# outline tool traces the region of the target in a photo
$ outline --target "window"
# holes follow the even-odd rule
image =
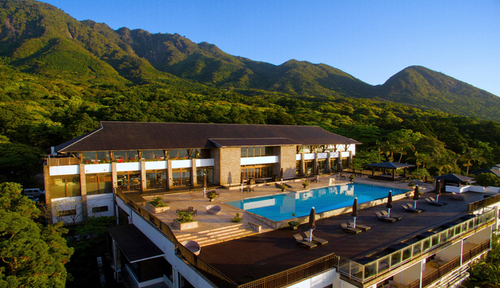
[[[188,151],[187,149],[173,149],[168,151],[169,159],[176,160],[182,160],[187,159],[189,158]]]
[[[197,182],[199,185],[203,185],[203,174],[205,173],[207,176],[207,183],[212,183],[214,182],[213,177],[213,167],[201,167],[196,169],[197,181]]]
[[[241,167],[243,175],[244,180],[246,180],[250,178],[271,178],[273,174],[273,165],[271,164],[269,165],[255,165],[243,166]]]
[[[98,207],[93,207],[92,210],[93,213],[106,212],[108,211],[108,206],[100,206]]]
[[[172,171],[173,187],[190,186],[191,184],[190,182],[191,178],[191,174],[190,169],[173,169]]]
[[[152,160],[161,160],[165,159],[165,154],[164,150],[146,150],[142,152],[142,157],[143,159]]]
[[[83,152],[83,162],[86,164],[107,163],[109,163],[111,158],[110,157],[110,153],[106,151],[107,152]]]
[[[146,171],[146,188],[149,189],[153,189],[166,188],[167,180],[167,170],[150,170]]]
[[[102,173],[100,174],[88,174],[84,177],[86,177],[86,191],[87,195],[94,195],[99,194],[112,193],[112,186],[111,173]]]
[[[273,147],[269,146],[259,146],[255,147],[241,147],[241,157],[253,157],[272,156],[273,154]]]
[[[112,154],[114,154],[114,158],[113,159],[118,162],[125,162],[138,161],[139,159],[138,151],[116,151]]]
[[[119,172],[117,176],[117,186],[123,191],[129,191],[140,190],[141,186],[141,179],[140,172],[133,171],[129,171],[127,172]]]
[[[76,215],[76,209],[71,209],[73,210],[66,210],[58,211],[57,214],[58,217],[65,216],[69,216]]]
[[[80,179],[79,175],[66,175],[62,176],[54,176],[50,177],[51,191],[51,198],[54,199],[59,198],[79,196],[81,195],[80,188]]]

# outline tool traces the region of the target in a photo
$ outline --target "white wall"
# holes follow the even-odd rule
[[[322,288],[332,284],[334,284],[333,287],[352,288],[357,287],[352,285],[347,282],[342,281],[342,284],[340,284],[340,274],[337,273],[335,268],[332,268],[320,274],[306,279],[297,283],[285,287],[294,288]],[[337,283],[338,286],[334,285]]]
[[[116,200],[118,206],[119,206],[130,215],[130,223],[135,225],[143,233],[160,249],[165,253],[165,258],[173,267],[177,268],[180,274],[195,287],[200,288],[212,288],[212,286],[192,268],[177,256],[175,254],[175,245],[167,238],[155,227],[145,220],[134,210],[125,205],[121,199],[117,197]]]
[[[262,157],[245,157],[241,158],[240,165],[245,165],[264,164],[268,164],[279,163],[279,156],[264,156]]]
[[[66,225],[68,225],[83,221],[82,197],[78,196],[76,197],[68,197],[62,198],[52,199],[52,217],[53,223],[62,222]],[[73,210],[74,208],[76,211],[76,215],[64,216],[58,216],[58,212],[68,210]]]
[[[113,203],[113,194],[111,193],[106,193],[108,194],[88,195],[87,198],[87,206],[88,216],[92,217],[109,216],[114,216]],[[92,208],[97,207],[103,207],[101,206],[106,206],[108,207],[108,211],[102,212],[95,212],[97,213],[92,212]]]

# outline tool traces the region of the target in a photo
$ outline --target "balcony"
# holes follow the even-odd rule
[[[495,219],[496,217],[496,210],[491,210],[479,215],[470,215],[460,218],[455,222],[444,225],[438,229],[429,231],[421,234],[409,240],[392,246],[356,261],[341,257],[339,261],[339,271],[344,275],[359,282],[364,283],[400,266],[414,259],[424,253],[435,249],[442,245],[469,233]],[[443,273],[451,266],[455,268],[454,264],[447,264],[447,267],[438,269]],[[477,255],[477,251],[470,249],[472,254]],[[463,256],[469,259],[474,256]],[[483,249],[476,247],[474,249]],[[427,276],[432,278],[434,276]]]

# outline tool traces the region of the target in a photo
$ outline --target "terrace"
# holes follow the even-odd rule
[[[340,230],[338,223],[352,219],[348,210],[335,216],[317,219],[314,235],[329,240],[328,244],[309,250],[305,250],[295,243],[292,234],[297,232],[286,228],[274,230],[251,214],[223,203],[227,201],[249,197],[248,193],[243,193],[238,190],[221,190],[220,196],[216,199],[215,203],[222,206],[222,215],[209,215],[203,210],[206,205],[213,204],[203,197],[203,191],[161,196],[172,206],[170,212],[150,214],[143,209],[144,201],[151,195],[127,193],[118,195],[126,202],[161,229],[165,235],[173,241],[184,259],[194,266],[220,287],[265,287],[278,287],[335,267],[341,272],[343,279],[361,287],[376,284],[396,276],[406,280],[399,280],[400,287],[419,287],[418,276],[401,276],[402,272],[398,268],[411,262],[428,258],[440,258],[436,265],[427,264],[423,274],[425,286],[439,280],[447,273],[489,248],[490,234],[487,229],[481,232],[484,227],[491,225],[496,217],[496,210],[487,211],[479,216],[470,216],[469,209],[475,210],[481,207],[477,201],[483,200],[483,195],[478,193],[464,193],[465,201],[454,200],[451,194],[440,195],[440,201],[447,202],[445,206],[439,207],[426,204],[423,198],[434,194],[423,195],[418,205],[426,211],[419,214],[405,213],[401,207],[403,203],[413,202],[411,198],[403,198],[395,201],[392,213],[402,216],[404,220],[393,223],[385,223],[377,220],[373,212],[387,209],[383,203],[373,203],[360,208],[357,219],[358,223],[371,226],[370,230],[357,235],[348,234]],[[199,256],[194,255],[180,244],[180,239],[190,239],[205,231],[235,225],[229,221],[238,211],[245,221],[261,227],[261,233],[250,233],[229,241],[229,239],[203,245]],[[172,228],[171,223],[175,215],[175,210],[188,207],[188,204],[198,210],[199,227],[193,230],[181,231]],[[250,193],[251,197],[281,192],[278,188],[263,185],[255,188],[255,192]],[[326,185],[328,178],[322,178],[319,183],[311,183],[310,189]],[[357,177],[356,181],[380,185],[388,184]],[[290,190],[303,190],[299,182],[292,182]],[[298,227],[299,231],[307,231],[307,224],[303,224]],[[398,185],[408,188],[406,183],[396,184],[391,182],[391,186]],[[463,243],[459,240],[468,236],[468,241]],[[445,249],[436,249],[450,246]]]

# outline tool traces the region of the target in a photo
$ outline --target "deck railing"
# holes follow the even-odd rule
[[[174,243],[179,256],[184,258],[189,264],[198,269],[198,271],[219,287],[228,288],[268,288],[281,287],[301,280],[332,268],[337,268],[339,272],[362,283],[377,277],[380,273],[384,273],[409,261],[414,257],[466,232],[486,224],[496,218],[496,210],[492,210],[480,215],[476,215],[472,218],[415,243],[411,244],[407,247],[369,263],[363,265],[337,255],[331,254],[302,265],[247,283],[239,285],[194,254],[178,242],[170,227],[144,208],[136,204],[120,191],[115,191],[116,195],[135,210],[144,218],[159,229],[169,239]],[[436,276],[434,272],[426,276],[425,283],[432,283],[455,268],[457,264],[454,259],[438,269],[441,276]],[[489,240],[463,254],[463,262],[467,261],[483,251],[489,248]],[[418,287],[419,280],[406,286],[410,288]],[[388,261],[388,267],[382,269],[380,261]],[[375,269],[375,273],[366,271]],[[391,266],[391,262],[397,263]],[[457,265],[460,266],[460,260]]]
[[[479,215],[472,214],[468,217],[462,218],[463,222],[458,222],[439,231],[424,235],[417,242],[407,245],[403,248],[393,252],[384,255],[367,263],[359,263],[344,257],[340,257],[338,269],[341,273],[350,278],[360,282],[365,283],[382,275],[389,271],[409,262],[423,253],[434,249],[475,229],[484,225],[491,225],[496,218],[496,210],[492,209]]]
[[[332,254],[284,271],[240,285],[230,279],[179,243],[168,225],[164,223],[144,208],[136,204],[120,191],[116,191],[116,195],[128,205],[139,213],[143,218],[147,220],[165,234],[165,236],[173,242],[176,248],[178,255],[191,265],[218,287],[225,288],[269,288],[285,286],[292,283],[337,266],[338,260],[338,256]]]
[[[80,160],[78,158],[74,157],[62,157],[60,158],[46,158],[48,167],[49,166],[55,166],[74,165],[78,165],[80,164]]]
[[[471,213],[478,210],[482,209],[498,202],[500,202],[500,194],[496,194],[496,195],[491,196],[472,203],[468,204],[468,213]]]

